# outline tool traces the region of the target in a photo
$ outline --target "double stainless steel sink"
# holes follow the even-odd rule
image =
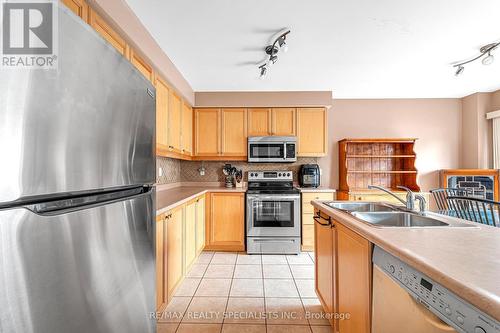
[[[350,214],[360,220],[369,224],[380,227],[405,227],[409,228],[424,227],[475,227],[472,224],[460,222],[460,220],[428,212],[416,212],[407,210],[405,207],[385,203],[365,202],[323,202],[326,206],[343,211]]]

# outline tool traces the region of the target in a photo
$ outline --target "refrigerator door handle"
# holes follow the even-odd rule
[[[150,187],[141,186],[143,187],[138,187],[108,192],[89,194],[68,198],[43,202],[24,206],[25,208],[38,215],[47,216],[51,216],[63,214],[91,207],[99,206],[113,202],[120,201],[124,199],[132,198],[137,196],[149,194],[154,190]]]

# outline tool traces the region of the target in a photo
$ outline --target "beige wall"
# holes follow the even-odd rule
[[[330,184],[333,188],[338,188],[338,141],[344,138],[393,137],[414,137],[419,139],[415,148],[417,155],[416,166],[419,171],[418,183],[424,191],[437,187],[439,182],[438,170],[446,168],[458,168],[460,160],[461,104],[461,99],[386,99],[382,100],[333,100],[333,105],[329,112],[329,152],[327,157],[319,159],[319,163],[323,171],[322,184]]]
[[[292,91],[286,92],[278,92],[195,92],[195,106],[200,107],[275,107],[298,106],[330,106],[332,101],[332,95],[331,91],[302,91],[296,92]]]

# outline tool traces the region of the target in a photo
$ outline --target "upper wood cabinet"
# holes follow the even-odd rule
[[[338,320],[338,331],[344,333],[370,333],[371,317],[370,313],[371,305],[371,245],[369,241],[339,223],[336,223],[337,233],[337,267],[338,287],[337,292],[339,313],[350,313],[350,320]]]
[[[168,151],[168,123],[169,89],[167,85],[164,81],[157,77],[155,81],[156,93],[156,137],[157,155],[161,155]]]
[[[129,46],[126,42],[104,19],[92,9],[90,7],[89,14],[89,22],[90,26],[94,28],[98,33],[114,47],[116,48],[118,52],[128,59],[130,59],[130,50]]]
[[[195,122],[194,126],[195,130],[194,137],[195,142],[194,149],[196,156],[216,156],[221,152],[220,143],[220,109],[195,109],[194,113],[195,118]]]
[[[181,97],[177,94],[171,89],[169,93],[169,124],[168,137],[169,149],[180,154],[181,150],[181,146],[182,110],[182,102]]]
[[[245,248],[244,228],[245,224],[244,215],[245,217],[244,193],[224,193],[211,193],[209,196],[209,205],[208,210],[209,214],[207,224],[207,238],[208,243],[205,249],[212,250],[243,251]]]
[[[327,128],[328,124],[327,119],[327,110],[324,108],[297,108],[297,126],[298,146],[297,153],[299,157],[304,156],[325,156],[327,152]]]
[[[182,105],[182,131],[181,135],[182,139],[181,150],[183,154],[191,155],[193,151],[192,139],[193,135],[193,109],[187,103],[183,102]]]
[[[272,128],[271,109],[267,108],[255,108],[251,109],[248,109],[248,136],[267,136],[272,134]]]
[[[88,14],[89,8],[87,3],[83,0],[62,0],[62,2],[65,5],[78,16],[84,20],[86,23],[88,20]]]
[[[234,109],[222,109],[221,114],[222,118],[221,122],[222,126],[222,156],[247,156],[247,109],[242,108],[238,109]]]
[[[136,52],[133,48],[130,51],[130,60],[131,62],[135,67],[137,69],[146,77],[149,81],[154,82],[154,72],[152,66],[146,61],[138,54]]]
[[[297,132],[296,127],[297,118],[296,115],[297,112],[295,108],[272,108],[272,135],[283,136],[295,136]]]

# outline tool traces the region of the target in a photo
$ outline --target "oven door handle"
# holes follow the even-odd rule
[[[313,216],[313,219],[319,224],[323,226],[333,226],[332,223],[331,217],[329,215],[328,219],[324,219],[319,213],[317,216]],[[327,223],[322,223],[321,220],[324,220],[329,222]]]
[[[250,194],[252,195],[247,195],[247,198],[253,201],[270,200],[300,200],[300,195],[260,195]]]

